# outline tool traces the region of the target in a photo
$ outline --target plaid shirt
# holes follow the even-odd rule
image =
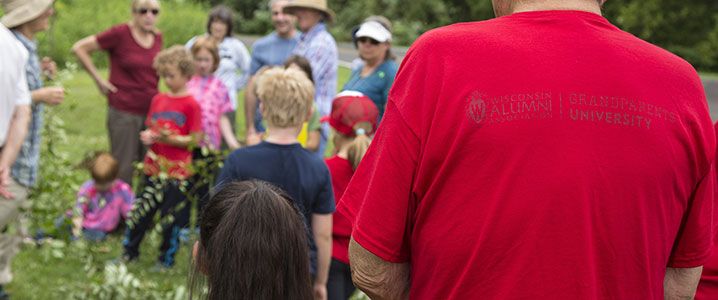
[[[35,185],[37,179],[40,151],[41,130],[43,125],[43,115],[44,105],[40,103],[36,103],[32,105],[32,117],[26,138],[23,143],[22,147],[14,164],[11,171],[11,175],[15,181],[26,187],[31,187]],[[42,87],[41,70],[37,50],[37,42],[27,38],[17,31],[13,31],[14,35],[24,46],[28,51],[30,55],[26,66],[26,70],[28,85],[30,91],[36,90]]]
[[[300,35],[299,42],[292,53],[298,55],[305,57],[311,64],[315,85],[315,102],[322,117],[329,114],[331,110],[331,103],[336,93],[337,83],[338,61],[338,52],[335,40],[327,30],[325,23],[319,23],[307,32]]]

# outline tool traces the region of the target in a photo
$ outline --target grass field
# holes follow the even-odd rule
[[[69,299],[71,292],[96,287],[104,282],[103,265],[121,255],[121,236],[111,236],[107,241],[95,244],[77,243],[66,244],[58,243],[47,243],[41,246],[25,245],[13,262],[14,281],[5,288],[15,299]],[[78,72],[62,85],[69,91],[64,105],[51,109],[56,110],[65,122],[67,137],[67,142],[59,146],[60,150],[69,154],[71,162],[80,162],[88,151],[109,149],[105,125],[107,109],[106,99],[100,95],[91,79],[83,72]],[[128,265],[128,271],[143,283],[162,293],[172,291],[186,283],[190,256],[187,245],[183,245],[177,255],[177,265],[172,269],[158,274],[150,271],[154,265],[158,251],[159,235],[154,231],[143,244],[139,261]],[[244,121],[242,103],[238,112],[238,136],[244,140]],[[338,88],[344,85],[349,75],[349,70],[340,67]],[[65,203],[69,209],[75,199],[56,199]],[[146,295],[147,299],[164,297]]]

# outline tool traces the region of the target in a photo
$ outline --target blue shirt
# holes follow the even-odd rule
[[[329,115],[331,111],[331,104],[336,93],[338,65],[338,51],[335,40],[327,30],[325,23],[319,23],[306,32],[301,34],[298,45],[292,53],[304,57],[310,62],[314,79],[315,87],[315,102],[319,111],[321,116]]]
[[[282,65],[289,57],[296,46],[299,39],[298,35],[288,39],[284,39],[275,32],[272,33],[258,40],[253,44],[252,49],[250,69],[250,74],[254,75],[261,68],[265,66],[273,66]]]
[[[11,175],[16,182],[26,187],[33,187],[37,182],[40,153],[41,131],[43,125],[43,117],[44,105],[41,103],[35,103],[31,105],[32,113],[32,117],[27,135],[24,141],[17,158],[11,169]],[[36,90],[44,86],[41,77],[42,73],[37,52],[37,42],[29,39],[17,31],[12,31],[15,36],[29,52],[29,56],[26,68],[26,73],[29,91]]]
[[[254,179],[268,182],[284,190],[293,200],[302,214],[308,230],[312,229],[312,214],[332,214],[335,209],[335,203],[329,171],[323,159],[303,148],[299,143],[284,145],[263,142],[257,145],[236,150],[227,157],[217,181],[220,186],[224,183]],[[308,232],[312,274],[316,274],[316,265],[317,251],[313,236]]]
[[[387,60],[377,67],[374,72],[365,77],[361,77],[363,65],[353,70],[348,81],[345,84],[342,90],[351,90],[360,92],[370,98],[376,105],[379,111],[379,120],[383,116],[389,92],[394,81],[398,68],[397,63],[393,60]]]

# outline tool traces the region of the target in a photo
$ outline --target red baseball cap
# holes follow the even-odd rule
[[[372,100],[368,97],[359,92],[353,91],[345,91],[338,94],[333,101],[331,114],[322,118],[322,122],[328,122],[337,131],[345,135],[352,137],[357,135],[354,126],[358,123],[363,122],[367,122],[371,124],[371,132],[365,132],[368,136],[376,131],[378,115],[378,109]]]

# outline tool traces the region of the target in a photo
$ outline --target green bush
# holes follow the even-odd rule
[[[72,45],[81,38],[104,31],[114,25],[129,21],[131,17],[130,0],[112,0],[108,1],[86,0],[57,0],[55,4],[56,13],[49,31],[39,36],[40,54],[52,57],[62,66],[68,60],[73,61],[74,57],[71,52]],[[176,44],[183,44],[192,37],[205,31],[207,10],[207,6],[190,1],[174,0],[161,1],[162,5],[162,10],[158,27],[163,33],[163,42],[165,47]],[[94,58],[97,65],[101,68],[107,66],[108,62],[104,53],[97,53]]]

